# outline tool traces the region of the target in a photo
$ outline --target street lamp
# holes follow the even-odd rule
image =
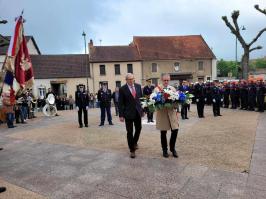
[[[87,85],[86,84],[87,88],[87,93],[89,91],[88,84],[88,64],[87,55],[86,40],[86,33],[83,31],[82,35],[84,38],[85,51],[85,55],[86,61],[85,60],[86,68],[85,66],[86,71],[86,75]]]
[[[237,40],[238,42],[237,37],[236,35],[235,47],[236,45],[235,50],[235,59],[237,70],[237,78],[239,78],[238,69],[238,64],[237,51]],[[242,27],[241,25],[240,30],[246,30],[246,29],[243,25]]]
[[[6,20],[0,20],[0,24],[5,24],[9,21]]]

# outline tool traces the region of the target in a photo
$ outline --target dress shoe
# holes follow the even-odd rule
[[[189,119],[187,116],[185,119]]]
[[[86,124],[85,127],[88,127],[88,124]]]
[[[168,158],[169,156],[168,152],[166,151],[168,150],[164,150],[163,153],[163,157]]]
[[[151,120],[152,123],[155,123],[153,122],[155,121]]]
[[[10,126],[7,128],[15,128],[17,126]]]
[[[0,193],[7,191],[6,190],[6,188],[4,187],[0,187]]]
[[[135,152],[130,152],[130,156],[131,158],[135,158]]]
[[[79,128],[83,128],[83,125],[80,125]]]
[[[139,149],[138,144],[135,144],[135,150]]]
[[[111,122],[109,122],[109,125],[115,125]]]
[[[222,116],[220,113],[218,116]]]
[[[2,146],[1,148],[0,146],[0,150],[3,150]]]
[[[104,126],[104,124],[102,123],[100,124],[98,125],[100,126]]]
[[[172,152],[173,157],[178,158],[178,154],[177,154],[176,150],[172,150],[171,152]]]

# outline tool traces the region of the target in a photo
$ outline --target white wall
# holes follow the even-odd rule
[[[212,61],[212,79],[216,79],[217,77],[217,61],[218,60],[214,59]]]

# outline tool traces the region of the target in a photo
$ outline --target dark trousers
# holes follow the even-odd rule
[[[248,100],[247,102],[248,96],[241,96],[240,100],[241,98],[241,109],[247,109],[248,107],[247,108],[248,104]]]
[[[264,95],[258,95],[257,98],[257,103],[258,111],[260,112],[264,112],[264,97],[265,99]]]
[[[224,108],[228,108],[229,106],[229,95],[224,95]]]
[[[110,106],[104,107],[106,106],[102,106],[100,107],[101,111],[101,124],[104,124],[106,116],[105,112],[106,114],[107,112],[107,118],[109,123],[113,122],[112,121],[111,111],[111,107]]]
[[[204,115],[204,107],[205,103],[204,105],[204,100],[199,99],[199,101],[197,103],[197,107],[198,117],[203,117]]]
[[[116,116],[118,116],[119,112],[118,106],[118,102],[116,102],[114,103],[115,107]]]
[[[69,106],[71,111],[72,109],[73,111],[73,104],[71,104]]]
[[[153,120],[153,112],[152,112],[148,110],[147,111],[147,116],[148,122],[154,121]]]
[[[6,116],[6,120],[8,128],[11,128],[15,125],[13,125],[14,119],[14,114],[12,113],[7,113]]]
[[[213,112],[214,116],[220,115],[220,102],[215,101],[217,102],[213,103]]]
[[[189,118],[187,117],[188,105],[186,104],[182,104],[181,107],[181,115],[182,119]]]
[[[79,108],[78,115],[78,119],[80,127],[81,126],[83,126],[82,117],[82,113],[83,111],[84,119],[84,124],[87,125],[88,125],[88,119],[87,112],[86,108]]]
[[[135,146],[137,143],[139,139],[140,134],[142,126],[141,123],[141,118],[138,112],[137,111],[135,119],[125,119],[126,128],[127,132],[127,136],[128,146],[130,150],[130,152],[134,152],[135,150]],[[135,127],[135,134],[133,134],[133,123]]]
[[[178,129],[174,129],[176,130],[171,130],[171,136],[169,146],[170,144],[170,151],[176,150],[175,149],[175,145],[177,137],[178,131]],[[161,143],[162,149],[163,151],[167,151],[168,150],[167,137],[167,131],[161,131]]]
[[[256,101],[256,96],[249,96],[248,103],[248,109],[252,111],[256,110],[255,109]]]

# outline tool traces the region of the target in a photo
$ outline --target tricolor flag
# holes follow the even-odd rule
[[[23,20],[25,19],[21,16],[16,19],[16,24],[14,34],[11,39],[10,42],[7,54],[7,57],[4,65],[4,69],[6,73],[3,86],[3,90],[2,94],[3,98],[3,103],[9,105],[13,105],[15,102],[15,97],[16,93],[21,92],[26,89],[33,87],[34,79],[32,65],[27,46],[27,42],[24,35]]]

